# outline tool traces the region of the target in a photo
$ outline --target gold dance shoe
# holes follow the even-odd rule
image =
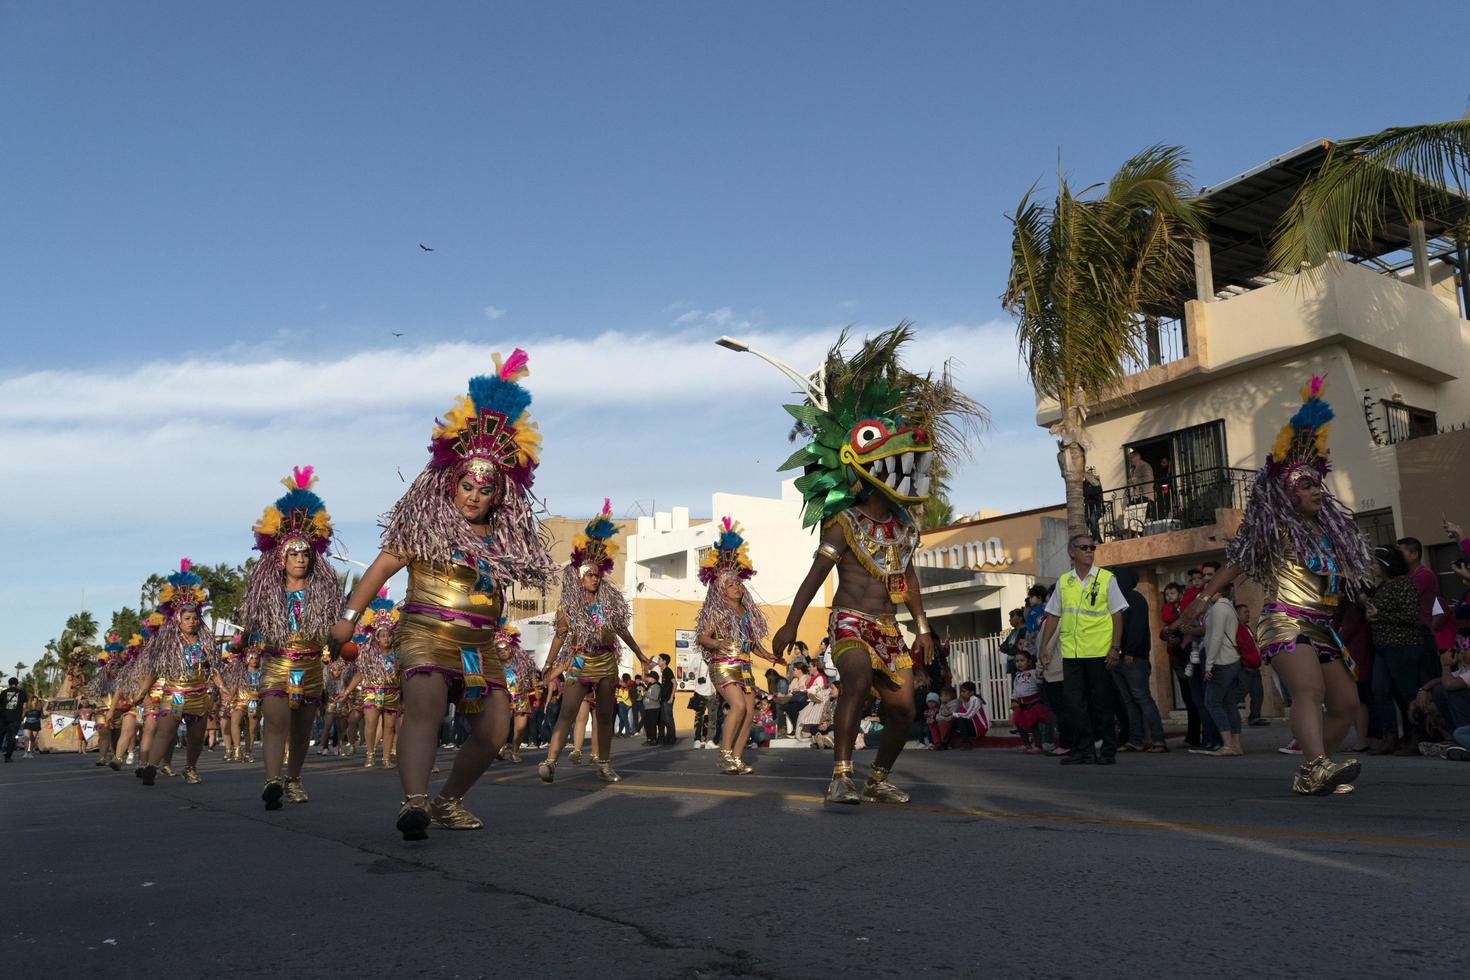
[[[520,763],[522,760],[518,749],[511,749],[509,756],[509,760],[513,763]]]
[[[429,807],[430,816],[434,823],[452,830],[474,830],[483,829],[484,823],[467,810],[462,803],[462,797],[449,797],[442,794],[433,800]]]
[[[374,752],[371,749],[366,752],[363,768],[368,769],[372,769],[375,764]]]
[[[539,777],[543,782],[548,783],[553,782],[555,774],[556,762],[552,760],[544,760],[538,764],[537,771]]]
[[[427,794],[411,794],[403,799],[396,823],[396,827],[402,835],[404,840],[414,841],[427,839],[427,829],[430,824],[430,814]]]
[[[571,750],[569,758],[573,765],[581,765],[583,762],[583,756],[580,749],[575,748]]]
[[[249,764],[253,764],[254,762],[253,756],[248,752],[244,754],[240,761]]]
[[[598,775],[603,781],[613,783],[621,781],[622,777],[613,770],[609,761],[603,760],[598,763]]]
[[[183,771],[183,781],[187,784],[199,784],[201,780],[195,767],[191,766],[186,766]]]
[[[1293,776],[1292,790],[1298,794],[1322,796],[1327,795],[1344,795],[1338,792],[1343,787],[1348,787],[1347,792],[1351,792],[1351,784],[1361,771],[1361,764],[1354,758],[1335,764],[1323,755],[1301,765]]]
[[[835,763],[832,778],[825,795],[824,802],[828,804],[857,805],[861,803],[863,798],[852,780],[852,763]]]
[[[894,804],[904,804],[910,801],[909,795],[891,784],[888,780],[889,770],[873,765],[862,793],[863,802]]]
[[[123,764],[121,758],[114,754],[108,762],[109,767],[114,771],[119,771]]]
[[[163,764],[158,768],[158,772],[165,777],[173,777],[177,775],[168,764]]]
[[[303,788],[299,777],[287,777],[284,781],[284,793],[286,802],[297,804],[305,803],[310,800]]]

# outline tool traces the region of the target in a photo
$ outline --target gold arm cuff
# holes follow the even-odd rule
[[[921,635],[930,634],[932,631],[926,616],[921,612],[914,616],[914,626],[916,635]]]
[[[836,547],[826,542],[822,542],[815,553],[813,557],[820,557],[828,559],[835,564],[839,562],[841,557],[840,553]]]

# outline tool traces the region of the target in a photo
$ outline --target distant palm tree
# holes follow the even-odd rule
[[[157,574],[150,574],[143,584],[140,590],[140,609],[151,611],[156,607],[158,594],[167,583],[167,579]]]
[[[68,618],[65,624],[65,630],[73,635],[78,642],[85,644],[89,644],[95,641],[99,626],[92,614],[84,610]]]
[[[1348,252],[1374,239],[1393,208],[1410,220],[1429,218],[1464,229],[1466,221],[1465,196],[1470,187],[1470,117],[1455,121],[1389,128],[1373,134],[1340,141],[1331,146],[1321,167],[1306,179],[1281,220],[1271,250],[1272,268],[1314,276],[1339,253]]]
[[[1203,232],[1203,213],[1186,179],[1184,153],[1179,147],[1153,146],[1125,162],[1097,197],[1087,197],[1096,185],[1075,194],[1061,175],[1055,201],[1047,207],[1033,199],[1034,187],[1024,195],[1013,216],[1012,262],[1003,303],[1016,319],[1019,350],[1037,394],[1058,400],[1062,416],[1050,429],[1059,442],[1058,461],[1065,486],[1069,534],[1087,533],[1082,487],[1086,464],[1086,420],[1089,405],[1116,389],[1130,362],[1143,359],[1145,314],[1177,310],[1181,290],[1192,271],[1192,239]]]

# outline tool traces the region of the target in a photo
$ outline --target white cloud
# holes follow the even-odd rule
[[[493,321],[501,319],[507,312],[505,309],[499,308],[493,305],[488,305],[483,308],[483,313],[487,320]]]
[[[738,331],[742,340],[805,371],[817,367],[836,330],[759,327],[725,307],[686,320],[669,332],[609,333],[587,338],[502,336],[493,343],[464,342],[306,358],[233,347],[217,356],[112,369],[39,371],[0,380],[0,481],[9,511],[46,530],[46,548],[59,554],[94,555],[105,527],[110,581],[140,579],[209,541],[221,543],[211,560],[241,560],[248,555],[250,525],[281,490],[276,481],[294,465],[312,463],[323,477],[319,489],[338,523],[359,529],[348,547],[357,558],[372,555],[374,521],[422,466],[432,423],[464,389],[468,375],[491,369],[493,351],[508,352],[519,343],[530,352],[532,410],[546,441],[536,488],[556,513],[588,513],[608,494],[620,508],[637,498],[704,511],[714,490],[774,495],[790,422],[781,407],[793,385],[761,360],[715,347],[717,334]],[[920,326],[905,359],[912,365],[936,365],[951,357],[960,386],[990,407],[995,424],[955,475],[953,496],[957,509],[1015,509],[1054,502],[1062,498],[1050,441],[1034,424],[1033,399],[1018,366],[1010,323]],[[58,584],[31,579],[24,563],[11,563],[0,575],[0,594],[34,594]],[[49,622],[29,628],[35,609],[14,620],[17,647],[44,641]],[[94,558],[69,564],[64,592],[85,586]]]

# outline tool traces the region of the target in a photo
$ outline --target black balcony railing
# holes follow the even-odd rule
[[[1098,543],[1102,543],[1215,524],[1217,509],[1244,509],[1255,471],[1220,467],[1181,474],[1143,486],[1128,486],[1085,495],[1084,500],[1089,529]]]

